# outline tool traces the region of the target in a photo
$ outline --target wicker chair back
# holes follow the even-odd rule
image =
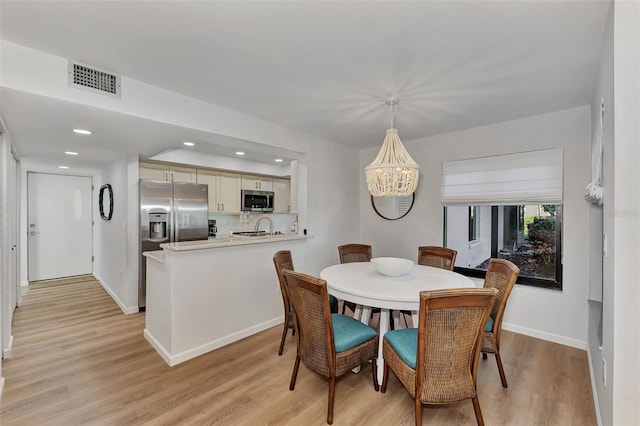
[[[370,245],[360,244],[347,244],[338,247],[339,254],[340,258],[340,263],[367,262],[371,260],[372,256],[372,249]]]
[[[449,248],[434,246],[420,246],[418,249],[418,259],[417,263],[420,265],[430,266],[448,270],[453,270],[455,264],[455,260],[457,255],[457,251]]]

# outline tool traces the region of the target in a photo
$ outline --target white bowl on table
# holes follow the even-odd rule
[[[378,257],[376,258],[372,258],[370,262],[378,273],[393,277],[402,275],[408,273],[414,267],[414,261],[408,259],[391,257]]]

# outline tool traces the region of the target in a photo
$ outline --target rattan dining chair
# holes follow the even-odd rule
[[[294,270],[291,253],[288,249],[287,250],[279,251],[274,255],[273,260],[280,285],[280,289],[283,301],[284,313],[284,324],[278,355],[282,355],[287,335],[289,329],[291,329],[293,334],[295,333],[293,313],[289,299],[288,292],[282,273],[283,269]]]
[[[375,330],[352,318],[344,315],[330,312],[325,281],[312,276],[284,269],[283,274],[295,313],[294,322],[297,334],[297,353],[289,389],[294,391],[300,361],[312,371],[329,381],[329,391],[327,417],[327,423],[332,424],[333,418],[336,378],[371,360],[374,390],[378,391],[376,360],[378,351],[378,336]]]
[[[452,249],[436,246],[420,246],[418,249],[418,258],[417,263],[420,265],[430,266],[453,271],[456,257],[457,255],[457,251]]]
[[[286,284],[282,275],[283,269],[294,270],[293,262],[291,252],[288,250],[283,250],[275,253],[273,260],[279,282],[283,302],[284,312],[284,323],[278,355],[282,355],[284,346],[289,329],[291,329],[293,334],[295,334],[293,315],[293,311],[291,305]],[[330,306],[332,312],[337,312],[338,306],[338,300],[333,296],[329,295]]]
[[[519,272],[519,268],[510,261],[502,259],[490,259],[484,282],[484,288],[494,288],[498,290],[495,303],[490,316],[485,327],[482,348],[483,359],[487,359],[487,354],[492,352],[495,356],[503,388],[507,388],[508,386],[500,354],[500,341],[502,321],[507,301],[517,279]]]
[[[418,253],[417,264],[427,266],[435,267],[448,270],[453,271],[457,252],[456,250],[438,246],[418,246]],[[407,316],[411,317],[412,313],[406,310],[402,310],[401,313],[403,316],[405,321],[405,325],[407,325]]]
[[[369,262],[372,257],[372,249],[371,245],[359,244],[346,244],[338,247],[339,256],[341,264],[345,263],[362,262]],[[344,308],[348,307],[355,313],[356,304],[348,301],[343,301],[342,314],[346,313]],[[378,310],[375,312],[379,312],[379,308]]]
[[[495,299],[497,289],[486,289],[464,288],[420,292],[420,308],[418,328],[400,329],[386,333],[383,342],[384,371],[381,392],[386,392],[389,367],[414,399],[415,403],[415,425],[422,425],[422,404],[439,405],[451,404],[468,399],[472,400],[477,422],[480,426],[484,424],[476,390],[477,369],[481,346],[483,329]]]

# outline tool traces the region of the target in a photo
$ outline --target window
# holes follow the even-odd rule
[[[467,206],[454,205],[445,207],[444,246],[458,251],[455,268],[459,272],[473,276],[484,277],[490,258],[500,258],[509,260],[520,268],[518,283],[558,289],[562,289],[561,240],[562,205],[528,204],[522,205]],[[475,239],[476,244],[469,244],[473,232],[477,237],[478,233],[492,238]]]
[[[563,186],[563,149],[547,149],[542,150],[452,161],[443,163],[441,197],[444,208],[444,245],[458,251],[455,268],[459,271],[469,275],[484,277],[490,258],[509,259],[521,269],[517,283],[560,289],[562,285],[561,243]]]
[[[468,233],[468,241],[470,242],[478,240],[477,213],[477,206],[469,206]]]

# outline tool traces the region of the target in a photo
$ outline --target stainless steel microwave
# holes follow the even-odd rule
[[[270,191],[241,190],[241,210],[244,211],[272,212],[274,209],[274,192]]]

